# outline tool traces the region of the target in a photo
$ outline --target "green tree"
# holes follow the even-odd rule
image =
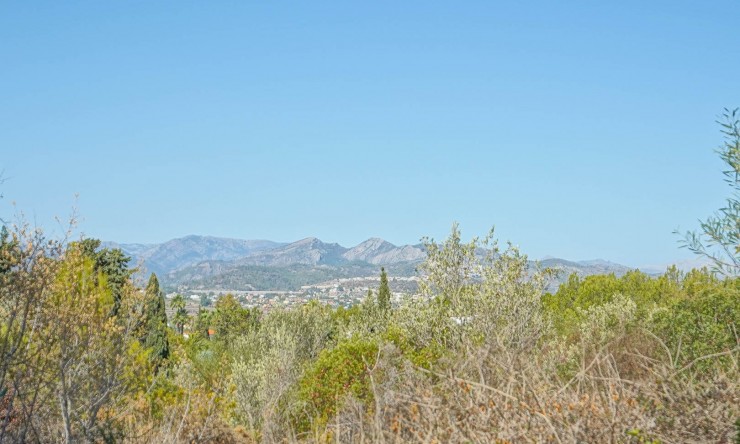
[[[95,268],[97,272],[104,273],[107,278],[107,283],[114,300],[114,306],[112,312],[113,315],[118,314],[121,306],[124,295],[124,288],[130,280],[133,271],[129,267],[130,258],[125,255],[122,250],[104,248],[98,252],[95,262]]]
[[[212,314],[213,313],[200,307],[198,312],[193,323],[192,334],[193,337],[201,337],[205,339],[210,339],[210,334],[209,332]]]
[[[258,324],[258,313],[242,307],[238,300],[230,293],[219,298],[216,302],[214,311],[211,320],[211,325],[216,333],[216,338],[221,341],[228,344],[237,336],[245,334]]]
[[[727,276],[737,276],[740,272],[740,116],[738,107],[731,111],[725,108],[722,118],[718,122],[722,127],[721,131],[725,138],[724,143],[716,150],[720,157],[726,165],[724,172],[725,180],[732,189],[731,196],[726,200],[726,205],[704,221],[700,221],[700,232],[694,231],[685,232],[682,245],[693,252],[708,259],[712,262],[714,271]]]
[[[390,310],[391,306],[391,292],[389,287],[387,275],[385,269],[381,266],[380,285],[378,291],[378,305],[381,311],[386,311]]]
[[[15,373],[19,379],[18,406],[31,406],[44,398],[46,405],[36,407],[44,409],[33,417],[29,416],[29,421],[40,421],[41,426],[34,424],[30,433],[33,438],[20,433],[16,442],[35,441],[44,442],[61,438],[66,442],[100,442],[116,438],[121,423],[114,413],[145,379],[144,372],[145,353],[140,346],[135,330],[140,321],[141,294],[128,284],[123,290],[125,295],[119,316],[110,315],[115,302],[104,274],[95,271],[95,264],[80,243],[71,245],[58,260],[54,279],[35,316],[33,334],[26,337],[24,348],[30,351],[29,359],[18,365]],[[38,438],[36,427],[49,430],[52,435],[45,438]],[[35,392],[31,389],[39,384],[43,389]]]
[[[169,345],[167,337],[167,321],[164,296],[160,288],[156,274],[152,273],[145,291],[145,330],[143,340],[143,345],[151,351],[150,359],[157,370],[169,356]]]
[[[178,294],[172,299],[171,306],[174,313],[173,318],[173,323],[178,334],[183,335],[184,331],[184,326],[188,321],[188,315],[186,309],[186,303],[185,299],[182,295]]]
[[[128,257],[119,249],[112,249],[106,248],[100,249],[101,241],[97,239],[84,239],[74,244],[78,244],[82,254],[93,261],[94,271],[105,276],[107,280],[107,285],[111,292],[114,302],[111,312],[112,315],[117,315],[121,305],[121,301],[125,285],[129,282],[132,272],[129,268],[130,257]]]
[[[427,255],[426,261],[419,265],[419,272],[425,277],[420,283],[420,292],[424,295],[438,297],[445,304],[454,303],[458,299],[471,292],[475,282],[473,278],[477,266],[476,249],[481,246],[478,238],[474,238],[466,244],[462,242],[458,223],[454,223],[449,236],[443,243],[439,244],[429,238],[422,239]],[[491,233],[486,240],[492,237]]]

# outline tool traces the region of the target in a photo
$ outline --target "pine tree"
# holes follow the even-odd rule
[[[152,273],[145,291],[145,331],[143,339],[143,345],[152,351],[150,357],[152,361],[157,369],[161,366],[162,362],[169,357],[169,345],[167,337],[167,321],[164,296],[160,289],[158,280],[156,274]]]
[[[117,315],[121,305],[124,291],[124,288],[131,278],[132,272],[128,267],[130,258],[126,256],[121,249],[112,249],[106,248],[100,249],[101,241],[96,239],[86,238],[77,243],[84,256],[92,260],[94,264],[94,269],[96,273],[101,273],[106,276],[108,286],[114,299],[114,305],[110,315]]]
[[[381,311],[386,311],[390,310],[391,306],[391,294],[389,286],[388,281],[387,275],[383,267],[382,269],[381,267],[380,284],[378,291],[378,305]]]

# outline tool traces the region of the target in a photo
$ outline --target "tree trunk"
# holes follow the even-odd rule
[[[60,403],[64,425],[64,437],[65,435],[64,443],[69,444],[73,442],[72,437],[71,422],[69,414],[69,403],[64,393],[60,393]]]

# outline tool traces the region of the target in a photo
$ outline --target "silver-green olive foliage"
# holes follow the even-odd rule
[[[681,241],[682,245],[697,254],[711,260],[713,271],[726,276],[738,276],[740,272],[740,113],[737,107],[733,110],[725,109],[718,123],[724,136],[724,142],[716,151],[727,167],[723,172],[725,180],[732,189],[731,195],[727,200],[725,206],[706,219],[700,222],[700,230],[686,232]]]

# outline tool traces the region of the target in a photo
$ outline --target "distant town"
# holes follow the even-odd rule
[[[191,289],[180,292],[171,292],[166,295],[168,314],[170,314],[170,302],[177,294],[182,294],[187,300],[186,309],[189,315],[196,315],[200,309],[211,310],[219,296],[233,294],[245,308],[258,308],[266,313],[277,308],[284,308],[306,303],[313,300],[335,307],[349,307],[362,301],[367,295],[369,290],[375,292],[379,286],[380,276],[365,277],[339,278],[316,284],[301,286],[299,290],[290,291],[278,290],[260,290],[254,291],[219,289]],[[419,276],[409,277],[389,277],[389,284],[392,290],[393,300],[397,302],[403,297],[415,294],[418,288]]]

